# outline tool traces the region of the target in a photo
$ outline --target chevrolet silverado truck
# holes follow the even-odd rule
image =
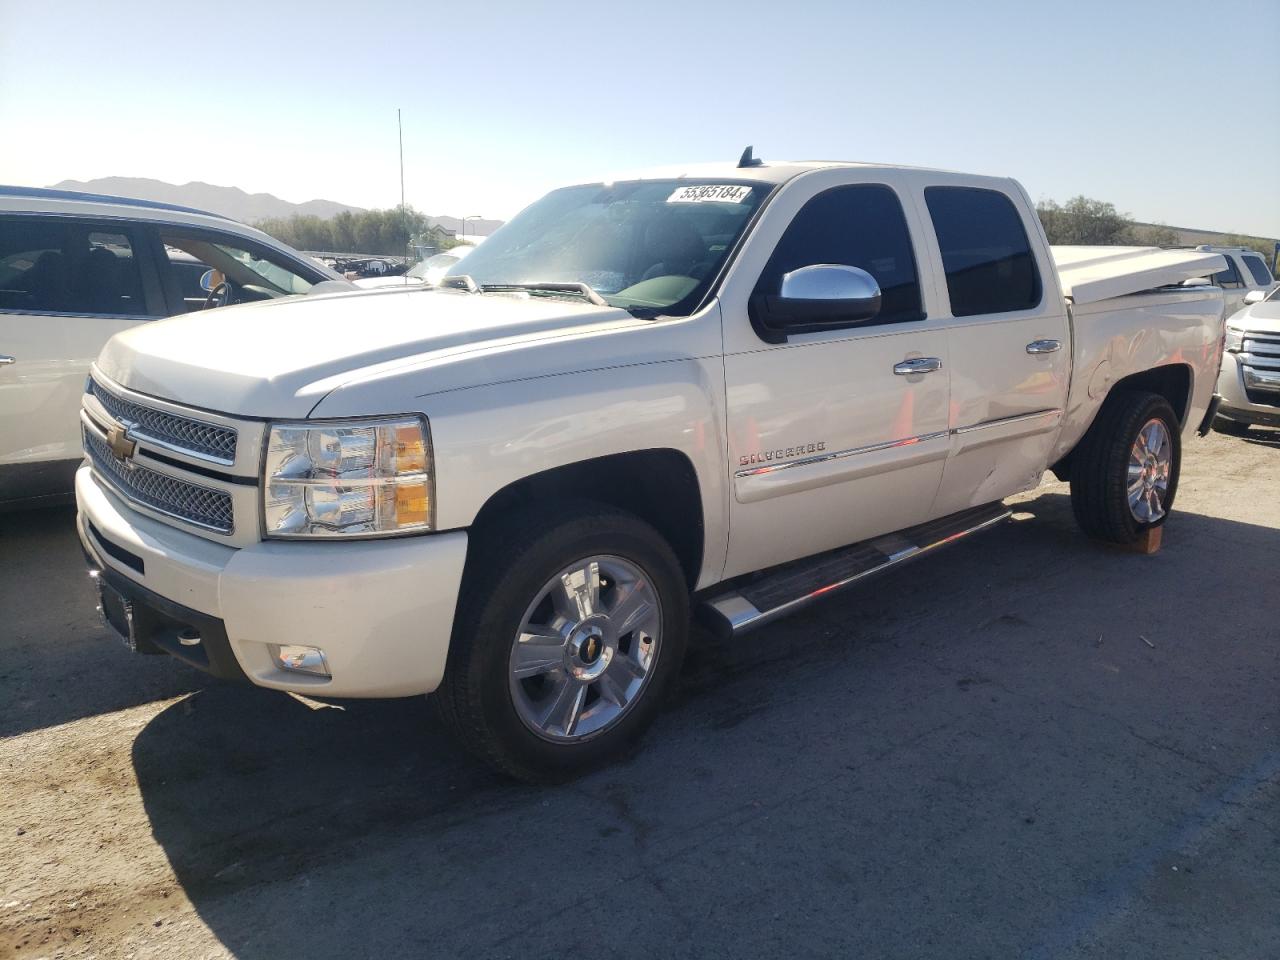
[[[1027,194],[1014,180],[890,166],[819,162],[760,162],[746,153],[740,162],[650,172],[553,190],[453,267],[440,288],[404,287],[247,305],[135,327],[112,338],[92,368],[79,417],[87,459],[77,474],[78,525],[108,620],[137,652],[165,652],[219,676],[320,698],[432,695],[445,722],[478,757],[519,778],[556,781],[620,756],[652,721],[682,662],[693,616],[731,637],[1007,518],[1006,497],[1036,487],[1047,469],[1070,481],[1075,514],[1088,536],[1127,544],[1166,520],[1177,489],[1181,443],[1209,420],[1223,341],[1221,288],[1184,282],[1222,269],[1220,254],[1181,250],[1049,247]]]

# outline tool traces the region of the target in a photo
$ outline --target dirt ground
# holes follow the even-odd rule
[[[513,785],[477,767],[447,741],[423,699],[326,705],[215,681],[168,658],[131,656],[99,623],[67,509],[0,516],[0,958],[625,957],[1280,958],[1280,432],[1253,431],[1246,440],[1215,435],[1188,445],[1178,503],[1155,557],[1101,549],[1076,533],[1064,486],[1050,483],[1019,503],[1014,521],[730,645],[697,636],[675,701],[635,756],[572,785],[549,790]]]

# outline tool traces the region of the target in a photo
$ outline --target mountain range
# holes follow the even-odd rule
[[[268,218],[287,218],[297,215],[312,215],[328,220],[342,211],[360,212],[363,208],[325,199],[314,199],[299,204],[287,201],[268,193],[249,193],[237,187],[221,186],[197,181],[179,185],[149,178],[105,177],[85,181],[65,180],[53,185],[53,189],[59,189],[95,193],[176,204],[217,213],[245,223],[253,224]],[[468,235],[486,236],[503,223],[499,220],[468,219],[466,226]],[[461,228],[463,221],[455,216],[428,217],[431,223],[457,233]]]

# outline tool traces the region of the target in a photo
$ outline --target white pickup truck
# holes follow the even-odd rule
[[[1002,499],[1037,486],[1046,468],[1070,480],[1076,515],[1088,535],[1123,544],[1166,520],[1178,483],[1180,444],[1210,416],[1223,339],[1221,289],[1182,283],[1222,268],[1219,254],[1181,250],[1070,248],[1051,252],[1026,193],[1015,181],[921,169],[845,163],[762,163],[746,155],[741,162],[648,173],[556,190],[527,209],[454,268],[443,288],[397,288],[241,306],[134,328],[111,339],[94,366],[80,414],[87,459],[77,475],[78,529],[100,584],[104,613],[137,651],[166,652],[222,676],[319,697],[389,697],[434,693],[444,719],[479,757],[520,778],[559,779],[620,755],[651,721],[682,662],[692,611],[730,636],[1009,516]]]

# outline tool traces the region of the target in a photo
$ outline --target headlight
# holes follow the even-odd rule
[[[263,509],[266,536],[274,538],[347,538],[418,532],[432,529],[434,518],[434,480],[428,424],[419,416],[387,420],[274,424],[270,426],[263,471]]]
[[[1226,351],[1233,352],[1238,352],[1242,350],[1243,344],[1243,330],[1227,326],[1225,329],[1224,347]]]

